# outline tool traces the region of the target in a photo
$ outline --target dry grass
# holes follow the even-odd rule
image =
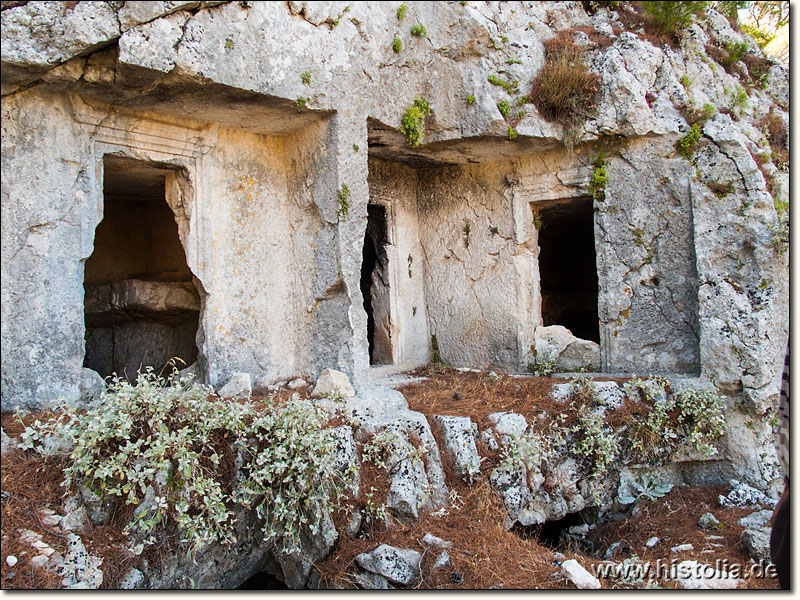
[[[694,560],[706,564],[714,564],[716,560],[727,560],[731,564],[745,565],[750,560],[740,543],[740,536],[743,529],[737,521],[751,513],[753,509],[720,507],[717,501],[718,495],[727,493],[730,489],[723,485],[697,487],[677,487],[664,497],[655,502],[645,500],[640,504],[641,510],[637,516],[610,523],[591,532],[590,537],[599,547],[606,548],[611,544],[618,541],[629,546],[643,561],[654,564],[659,559],[667,563],[676,557],[680,560]],[[721,529],[712,531],[704,531],[698,527],[698,518],[708,511],[720,520]],[[749,579],[741,588],[752,589],[779,589],[777,579]],[[676,555],[671,553],[671,547],[686,543],[693,544],[694,550]],[[652,536],[660,536],[661,542],[652,549],[647,549],[645,543]],[[660,587],[674,587],[674,582],[660,581]],[[722,536],[723,540],[707,540],[708,535]],[[718,543],[723,547],[714,547],[711,543]]]
[[[367,527],[360,538],[352,539],[342,534],[330,555],[316,565],[323,586],[354,588],[355,557],[383,543],[417,550],[422,553],[421,578],[415,587],[426,589],[556,589],[573,588],[553,562],[553,550],[533,538],[504,530],[505,509],[498,493],[489,485],[487,475],[498,459],[492,455],[483,465],[478,481],[471,487],[457,478],[449,461],[443,459],[448,488],[453,492],[446,516],[422,515],[419,521],[406,524],[395,521],[387,531],[375,525]],[[658,502],[643,501],[639,515],[599,527],[590,537],[602,551],[615,541],[627,543],[642,560],[673,559],[668,548],[681,543],[693,543],[695,551],[680,555],[680,559],[695,559],[710,565],[718,558],[745,565],[748,559],[739,542],[738,519],[752,511],[746,509],[718,507],[716,496],[728,490],[723,486],[677,488]],[[5,455],[2,464],[2,490],[10,495],[2,504],[2,580],[4,588],[50,589],[60,587],[60,577],[28,564],[32,554],[18,538],[17,528],[28,528],[43,534],[44,540],[62,554],[66,548],[65,539],[37,523],[34,514],[45,507],[63,511],[62,460],[46,459],[32,452],[17,451]],[[482,428],[489,424],[488,413],[508,410],[524,415],[530,423],[544,411],[550,419],[566,408],[549,397],[552,385],[569,381],[561,378],[489,376],[485,373],[466,373],[440,367],[415,371],[431,378],[402,388],[411,408],[430,416],[437,414],[469,416]],[[121,531],[131,514],[121,505],[106,525],[80,533],[88,551],[103,558],[104,587],[117,588],[120,577],[139,561],[124,550]],[[362,495],[349,500],[359,509],[367,503],[363,492],[375,487],[374,499],[384,498],[390,482],[387,473],[362,460]],[[645,419],[650,406],[629,397],[621,408],[609,415],[610,425],[617,427]],[[437,571],[432,568],[438,553],[420,543],[426,532],[455,543],[449,551],[452,566]],[[705,535],[697,526],[698,517],[709,510],[724,524],[717,534],[723,536],[722,546],[711,553]],[[571,549],[560,549],[567,558],[575,558],[589,571],[602,560]],[[2,427],[13,436],[22,432],[13,415],[2,414]],[[748,580],[747,588],[778,589],[776,580]],[[152,549],[146,558],[157,563],[169,545],[169,533],[165,534],[165,545]],[[643,543],[654,534],[665,539],[653,549],[646,550]],[[334,518],[338,531],[343,532],[349,515],[340,512]],[[21,560],[14,569],[7,568],[5,557],[13,553]],[[281,389],[275,398],[285,403],[293,392]],[[253,398],[266,406],[271,394]],[[602,580],[603,587],[619,586],[618,581]],[[598,378],[622,383],[630,378]],[[17,571],[11,580],[4,579],[11,570]],[[671,587],[671,582],[659,581],[660,587]],[[30,421],[43,415],[29,415],[25,421]],[[432,425],[435,438],[441,433]]]
[[[600,88],[600,76],[590,71],[583,61],[584,49],[575,44],[572,33],[562,30],[553,38],[544,43],[546,54],[545,63],[534,81],[530,95],[542,116],[547,120],[557,122],[572,128],[589,116],[596,106],[595,98]]]

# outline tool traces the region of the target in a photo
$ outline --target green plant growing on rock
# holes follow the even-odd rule
[[[690,26],[695,18],[705,13],[708,7],[708,1],[672,1],[668,0],[662,1],[652,0],[641,4],[644,14],[648,16],[655,27],[663,33],[676,34]]]
[[[432,355],[431,364],[438,367],[444,367],[449,366],[447,362],[441,357],[439,345],[437,337],[435,334],[431,334],[431,339]]]
[[[641,228],[637,227],[632,230],[634,244],[640,247],[644,245],[644,232]]]
[[[543,359],[537,357],[533,363],[529,363],[527,367],[528,371],[533,375],[539,377],[549,377],[557,371],[557,358],[549,358]]]
[[[504,446],[500,456],[500,460],[499,467],[507,471],[515,471],[519,466],[523,466],[528,470],[533,470],[537,468],[548,455],[547,442],[530,427],[523,434],[509,436],[508,444]]]
[[[589,192],[593,199],[598,202],[603,202],[605,199],[605,187],[608,181],[605,158],[603,155],[598,155],[593,162],[593,172],[589,187]]]
[[[688,76],[688,75],[685,74],[680,77],[679,81],[686,91],[689,89],[691,82]]]
[[[425,117],[431,113],[431,108],[429,103],[421,97],[417,96],[413,105],[407,108],[402,117],[400,130],[405,137],[408,144],[412,146],[418,146],[422,139],[424,129]]]
[[[411,27],[411,34],[415,36],[426,36],[427,31],[424,25],[419,22]]]
[[[635,495],[624,495],[620,494],[617,499],[620,504],[635,506],[644,498],[654,501],[665,496],[672,490],[674,484],[658,484],[648,476],[644,475],[639,481],[631,481],[631,487],[635,490]]]
[[[393,40],[392,46],[393,50],[396,54],[401,52],[403,48],[403,44],[401,39],[397,36],[395,36]]]
[[[341,187],[337,193],[337,199],[339,206],[337,210],[337,216],[344,221],[346,221],[348,217],[350,205],[349,201],[350,197],[350,192],[348,184],[342,183]]]
[[[233,49],[235,45],[233,39],[231,38],[226,38],[224,45],[225,50]]]
[[[467,97],[467,103],[471,105],[472,104],[475,102],[475,96],[471,94]]]
[[[405,18],[408,8],[409,7],[405,4],[401,4],[398,8],[396,12],[396,15],[398,22],[403,20]]]
[[[725,49],[729,55],[723,60],[723,66],[728,67],[741,60],[747,53],[749,47],[746,42],[735,42],[729,41],[724,44]]]
[[[494,74],[490,74],[488,77],[488,81],[492,84],[496,86],[501,87],[509,93],[514,93],[518,85],[516,81],[512,82],[505,81],[498,76]]]
[[[281,405],[268,401],[266,408],[257,410],[253,404],[213,398],[213,390],[178,376],[177,370],[164,379],[148,368],[134,383],[114,377],[97,407],[82,413],[66,406],[57,420],[26,429],[24,440],[35,446],[34,439],[53,434],[71,442],[72,449],[64,472],[66,488],[80,483],[105,499],[118,499],[136,507],[124,533],[132,536],[136,555],[145,547],[173,539],[192,555],[212,543],[232,543],[234,531],[233,509],[237,504],[257,511],[264,539],[283,553],[297,550],[302,531],[317,535],[322,523],[337,506],[358,467],[353,461],[344,469],[335,465],[337,435],[326,426],[331,413],[296,397]],[[242,459],[242,483],[231,491],[231,474],[225,464],[233,463],[237,449]]]
[[[295,101],[296,106],[301,109],[304,108],[307,102],[307,99],[302,96],[298,96]]]
[[[497,107],[499,111],[504,118],[508,118],[511,111],[511,105],[507,100],[503,100],[497,103]]]
[[[301,81],[304,85],[310,85],[311,81],[311,75],[309,71],[305,71],[300,75]]]
[[[699,141],[702,135],[702,126],[700,122],[693,124],[685,136],[679,139],[676,145],[676,149],[679,154],[688,160],[692,158],[695,148]]]

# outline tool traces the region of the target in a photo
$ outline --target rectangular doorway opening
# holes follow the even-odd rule
[[[598,311],[598,281],[595,252],[593,203],[590,196],[551,203],[537,210],[541,221],[538,234],[539,251],[539,267],[542,303],[542,321],[544,326],[561,325],[570,330],[576,337],[600,343]]]
[[[104,209],[103,218],[96,228],[93,253],[86,261],[84,270],[85,366],[105,377],[114,374],[134,380],[138,371],[151,366],[157,373],[175,356],[188,365],[196,360],[198,353],[196,341],[200,311],[200,296],[187,263],[174,214],[166,201],[165,188],[167,178],[173,174],[171,169],[121,156],[105,155],[103,178]]]
[[[389,243],[389,233],[386,207],[369,203],[367,225],[364,241],[360,284],[367,320],[367,333],[370,361],[370,365],[393,365],[392,331],[390,297],[390,280],[387,247]]]

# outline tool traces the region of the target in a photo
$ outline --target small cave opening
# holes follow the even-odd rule
[[[539,249],[539,267],[542,301],[542,318],[544,326],[561,325],[570,330],[576,337],[600,343],[598,308],[598,281],[594,234],[594,218],[592,200],[589,196],[552,203],[538,210],[541,221],[538,234]]]
[[[527,526],[517,524],[512,527],[512,532],[525,539],[536,539],[542,545],[554,551],[576,550],[591,554],[595,552],[594,544],[585,537],[596,518],[596,511],[592,508],[581,511],[567,514],[559,519],[549,520],[539,524]],[[583,527],[584,531],[580,533],[570,533],[569,529],[574,527]]]
[[[106,155],[104,159],[103,200],[103,219],[96,228],[93,253],[86,261],[84,268],[85,366],[106,377],[114,373],[129,379],[135,378],[137,372],[149,366],[158,372],[175,356],[189,365],[196,360],[198,353],[196,338],[199,325],[200,296],[187,263],[174,215],[166,200],[166,179],[170,171],[165,167],[117,155]]]
[[[286,583],[268,571],[259,571],[253,575],[235,589],[242,590],[278,590],[289,589]]]
[[[370,361],[370,365],[384,365],[393,363],[392,349],[389,274],[388,255],[386,247],[389,243],[387,214],[384,206],[369,203],[367,225],[364,241],[360,284],[367,320],[367,333]]]

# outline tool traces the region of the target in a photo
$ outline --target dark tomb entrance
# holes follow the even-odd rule
[[[196,339],[199,321],[200,297],[192,278],[179,237],[177,224],[165,196],[165,185],[170,169],[125,157],[108,155],[104,159],[104,215],[95,232],[94,251],[85,264],[84,280],[85,296],[84,304],[86,350],[84,364],[104,377],[114,373],[134,380],[137,372],[149,366],[158,372],[175,356],[188,365],[195,361],[198,353]]]
[[[539,261],[542,301],[542,317],[544,326],[561,325],[567,328],[578,338],[600,342],[598,311],[598,283],[594,237],[593,205],[590,197],[555,202],[539,209],[542,224],[538,236],[540,250]]]
[[[382,206],[369,204],[368,209],[368,219],[364,242],[360,285],[364,301],[364,309],[367,314],[367,333],[371,365],[393,364],[391,330],[389,274],[386,246],[389,242],[386,208]]]

